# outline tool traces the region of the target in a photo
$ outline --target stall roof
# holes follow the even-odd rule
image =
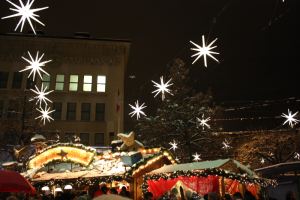
[[[166,165],[149,173],[149,174],[168,173],[178,171],[188,171],[197,170],[210,169],[217,168],[230,171],[236,173],[246,173],[250,176],[256,176],[255,172],[254,172],[247,167],[243,165],[239,162],[233,159],[220,159],[216,160],[208,161],[196,162],[180,164]]]
[[[255,171],[262,174],[264,176],[280,174],[290,172],[300,171],[300,161],[293,161],[295,162],[291,162],[281,163],[269,166],[257,169]]]

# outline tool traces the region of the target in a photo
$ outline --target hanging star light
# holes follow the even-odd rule
[[[21,23],[20,32],[22,32],[26,19],[34,33],[35,34],[36,34],[35,29],[34,29],[32,24],[31,19],[35,21],[44,26],[46,25],[41,22],[41,21],[36,18],[40,16],[34,13],[42,10],[49,8],[48,6],[46,7],[32,9],[31,6],[33,5],[34,1],[35,0],[29,1],[31,0],[27,0],[26,6],[22,1],[23,0],[19,0],[20,5],[19,6],[15,4],[8,0],[5,0],[13,6],[16,8],[10,8],[10,10],[14,11],[17,13],[4,17],[1,18],[3,19],[16,17],[20,17],[20,19],[18,23],[15,28],[15,32],[17,30]]]
[[[298,110],[296,113],[293,114],[288,108],[288,114],[282,113],[281,117],[282,115],[282,117],[287,119],[286,120],[283,124],[284,126],[288,121],[289,126],[292,128],[300,121],[295,118],[294,117],[298,114]]]
[[[294,157],[295,159],[300,160],[300,154],[297,152],[295,152]]]
[[[40,108],[42,104],[42,102],[46,103],[44,104],[47,105],[47,100],[48,102],[52,102],[51,100],[46,97],[46,95],[50,94],[50,93],[54,91],[52,90],[51,90],[47,92],[46,93],[47,87],[44,88],[43,84],[42,83],[40,91],[35,84],[35,86],[36,90],[32,89],[29,89],[36,94],[38,95],[36,96],[31,100],[37,99],[36,104],[40,103],[39,104]]]
[[[195,60],[191,63],[194,64],[202,55],[204,59],[204,64],[206,68],[207,66],[207,57],[205,56],[208,56],[215,60],[216,62],[220,62],[211,54],[219,54],[219,53],[212,51],[210,51],[218,46],[212,46],[217,39],[217,38],[211,42],[207,47],[206,45],[204,35],[202,35],[202,48],[201,46],[197,44],[192,41],[189,41],[197,48],[192,48],[190,49],[197,52],[190,57],[194,57],[197,56]]]
[[[225,139],[222,143],[223,147],[221,148],[227,150],[231,148],[230,143]]]
[[[55,120],[48,114],[50,114],[56,110],[51,110],[50,112],[50,107],[47,108],[47,104],[44,109],[40,108],[41,109],[37,108],[35,109],[37,110],[42,114],[34,119],[36,119],[41,118],[39,119],[43,120],[43,124],[45,125],[45,121],[48,120],[49,123],[51,119],[52,120]]]
[[[264,164],[265,162],[264,158],[261,158],[261,163]]]
[[[151,93],[157,93],[153,96],[156,97],[160,92],[162,95],[162,102],[165,98],[165,92],[170,94],[173,95],[170,91],[170,89],[168,87],[174,84],[172,83],[169,84],[169,83],[171,80],[172,79],[168,80],[165,84],[163,78],[163,77],[162,75],[160,78],[160,84],[155,82],[155,81],[152,80],[152,81],[154,84],[154,86],[158,88],[159,89],[157,89]]]
[[[192,159],[197,162],[201,160],[200,156],[202,155],[200,154],[198,154],[197,152],[193,155],[191,156],[195,157]]]
[[[172,149],[174,152],[178,147],[178,145],[176,141],[174,139],[173,142],[168,143],[171,145],[170,151]]]
[[[140,113],[141,114],[145,116],[147,115],[141,110],[143,109],[147,107],[148,106],[144,106],[145,103],[143,103],[140,105],[139,106],[138,99],[135,103],[135,106],[134,106],[130,104],[128,105],[134,110],[128,114],[131,115],[132,118],[135,114],[137,118],[137,121],[140,117]]]
[[[35,76],[37,72],[41,79],[42,79],[41,71],[42,72],[48,75],[49,75],[46,71],[41,68],[44,66],[45,66],[45,64],[52,61],[53,60],[49,60],[41,62],[40,62],[44,55],[43,53],[40,58],[39,55],[39,51],[37,51],[35,60],[31,55],[29,51],[28,50],[28,54],[30,58],[30,60],[22,56],[22,60],[23,59],[31,65],[27,66],[26,67],[26,68],[22,70],[20,70],[20,72],[27,71],[27,70],[31,70],[28,76],[28,79],[32,74],[33,76],[33,80],[35,80]]]
[[[207,128],[210,128],[210,125],[206,122],[210,121],[210,117],[206,118],[205,120],[204,115],[203,113],[202,118],[203,119],[201,119],[197,117],[196,118],[198,125],[198,126],[202,126],[203,131],[206,125]]]

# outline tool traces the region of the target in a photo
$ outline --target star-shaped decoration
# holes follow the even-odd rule
[[[264,157],[263,159],[262,157],[260,162],[263,164],[265,163]]]
[[[44,109],[40,108],[39,110],[39,108],[35,109],[41,113],[42,114],[34,119],[36,119],[41,118],[39,119],[43,120],[43,124],[45,125],[45,123],[46,119],[49,123],[51,119],[52,120],[55,120],[48,114],[50,114],[56,110],[50,110],[50,107],[47,107],[47,104]]]
[[[158,88],[151,93],[157,93],[153,96],[156,97],[160,92],[162,95],[162,102],[165,98],[165,92],[170,94],[173,95],[170,91],[170,89],[168,87],[174,84],[169,82],[171,81],[171,79],[169,80],[165,83],[164,84],[163,76],[161,76],[160,79],[160,84],[152,80],[152,83],[154,83],[154,86]]]
[[[29,89],[33,92],[38,96],[36,96],[32,99],[34,100],[34,99],[38,100],[36,102],[37,105],[39,103],[40,108],[42,104],[43,101],[45,105],[49,105],[47,104],[47,100],[48,102],[52,102],[51,100],[46,97],[46,95],[50,94],[50,93],[54,91],[52,90],[46,92],[47,88],[48,87],[44,87],[42,83],[40,91],[36,85],[35,86],[36,90],[32,89]]]
[[[298,120],[294,117],[298,114],[298,110],[296,113],[293,114],[288,108],[288,114],[282,113],[281,117],[282,116],[284,118],[286,118],[286,120],[283,124],[284,126],[287,122],[292,129],[294,126],[295,125],[300,121]]]
[[[123,142],[126,146],[132,146],[134,144],[135,138],[135,134],[132,130],[129,134],[120,133],[117,135]]]
[[[194,161],[198,162],[199,161],[202,159],[200,158],[201,154],[198,154],[197,152],[193,155],[192,156],[194,157],[193,160]]]
[[[128,114],[131,115],[132,118],[135,114],[137,118],[137,120],[139,119],[141,114],[145,116],[147,115],[141,110],[143,109],[147,107],[148,106],[144,106],[145,103],[142,103],[140,106],[138,101],[138,99],[135,103],[135,106],[134,106],[130,104],[128,105],[134,110]]]
[[[294,158],[298,160],[300,160],[300,154],[297,152],[294,153]]]
[[[180,159],[177,157],[175,157],[175,162],[176,160],[179,164],[180,163]]]
[[[204,59],[204,64],[206,68],[207,66],[207,57],[205,56],[208,56],[215,60],[216,62],[220,62],[211,54],[219,54],[219,53],[212,51],[210,51],[218,46],[212,46],[217,39],[217,38],[210,43],[210,44],[206,46],[204,35],[202,35],[202,46],[199,45],[191,41],[189,42],[192,44],[197,48],[192,48],[190,49],[197,52],[190,57],[194,57],[197,56],[195,60],[191,63],[194,64],[202,55]]]
[[[221,148],[227,150],[231,148],[230,143],[225,139],[222,143],[223,147]]]
[[[29,70],[31,70],[28,76],[28,79],[32,74],[33,76],[33,81],[35,80],[35,76],[37,72],[41,79],[42,79],[41,71],[42,72],[48,75],[49,75],[46,71],[41,68],[44,66],[45,66],[45,64],[50,62],[53,60],[49,60],[41,62],[40,62],[44,55],[43,53],[40,58],[39,55],[39,51],[37,51],[35,60],[28,50],[28,54],[30,58],[30,60],[22,56],[22,60],[23,59],[31,65],[25,67],[25,69],[19,71],[21,72]]]
[[[27,0],[27,3],[25,4],[21,1],[23,0],[19,0],[20,5],[17,5],[13,3],[9,0],[5,0],[13,6],[15,7],[9,9],[17,13],[4,17],[1,18],[3,19],[16,17],[20,17],[20,19],[18,23],[15,28],[15,32],[17,30],[21,23],[20,32],[22,32],[25,22],[26,21],[28,22],[30,26],[34,33],[35,34],[36,34],[35,30],[32,24],[31,20],[33,20],[44,26],[46,26],[36,18],[40,16],[34,13],[48,8],[50,7],[34,8],[36,9],[31,8],[34,2],[34,0]]]
[[[198,126],[202,126],[203,131],[205,127],[210,128],[210,125],[206,122],[210,121],[210,117],[206,118],[204,118],[204,114],[203,114],[201,119],[197,117],[196,116],[197,124]]]
[[[170,151],[172,149],[174,152],[178,147],[178,145],[176,141],[174,139],[173,142],[168,143],[171,145]]]
[[[67,154],[69,154],[61,149],[60,153],[57,153],[57,155],[61,156],[61,160],[65,159],[63,158],[67,159]]]

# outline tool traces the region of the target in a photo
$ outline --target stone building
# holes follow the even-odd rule
[[[93,39],[86,35],[78,34],[71,38],[51,37],[40,35],[36,36],[20,34],[2,34],[0,37],[0,120],[15,120],[19,121],[23,131],[27,121],[24,122],[24,105],[33,96],[33,92],[28,90],[36,85],[40,89],[41,83],[49,89],[54,91],[49,94],[49,98],[54,102],[49,104],[56,111],[51,115],[55,120],[41,127],[41,132],[45,134],[50,134],[59,133],[61,138],[71,138],[71,136],[76,135],[80,137],[83,144],[90,145],[108,145],[114,138],[117,133],[123,131],[123,121],[124,79],[129,52],[130,42],[123,40],[111,40]],[[22,57],[30,59],[28,50],[34,59],[38,50],[40,55],[45,54],[41,61],[52,60],[42,68],[50,75],[42,74],[43,80],[37,75],[34,81],[26,77],[29,75],[29,70],[20,73],[19,71],[29,65]],[[37,105],[32,110],[39,107]],[[31,118],[37,116],[33,114]]]

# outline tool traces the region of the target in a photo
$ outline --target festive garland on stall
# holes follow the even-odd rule
[[[192,176],[201,177],[206,177],[210,175],[222,176],[223,177],[235,180],[237,180],[242,183],[252,183],[257,184],[263,187],[269,186],[273,186],[274,188],[277,184],[277,181],[275,180],[260,178],[249,177],[248,175],[244,174],[238,174],[230,172],[227,171],[222,169],[210,168],[210,169],[187,171],[177,171],[169,173],[148,174],[144,175],[143,178],[142,190],[145,194],[148,190],[148,180],[154,180],[156,181],[162,178],[162,179],[167,180],[177,178],[181,176],[194,177]]]
[[[176,163],[176,159],[175,161],[173,154],[167,149],[163,148],[161,148],[159,152],[148,156],[147,158],[143,158],[136,163],[131,166],[130,170],[129,170],[125,173],[125,177],[132,177],[134,174],[135,173],[140,170],[143,169],[149,165],[155,160],[157,160],[163,157],[167,157],[172,163]]]

